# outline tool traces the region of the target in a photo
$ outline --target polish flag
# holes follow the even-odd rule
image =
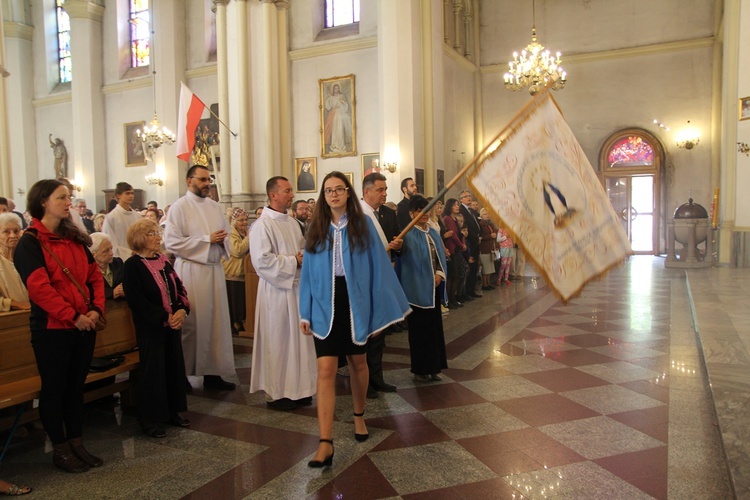
[[[176,157],[189,163],[190,156],[195,144],[195,131],[201,118],[205,105],[182,81],[181,83],[177,136],[176,144],[178,153]]]

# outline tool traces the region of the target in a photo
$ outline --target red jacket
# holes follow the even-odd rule
[[[80,243],[67,239],[63,239],[51,232],[37,219],[33,219],[32,223],[19,241],[14,254],[14,263],[28,291],[31,304],[30,326],[31,330],[54,329],[75,329],[75,322],[79,316],[93,309],[103,315],[105,302],[103,278],[93,257],[88,249]],[[42,240],[64,265],[90,298],[91,307],[87,307],[84,297],[52,256],[41,247]]]

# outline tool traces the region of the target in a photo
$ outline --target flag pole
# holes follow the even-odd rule
[[[446,194],[448,190],[460,180],[477,162],[486,152],[489,148],[499,140],[502,141],[513,130],[511,130],[518,118],[528,111],[531,106],[534,105],[549,93],[549,86],[553,82],[549,82],[546,86],[521,108],[507,124],[486,146],[445,185],[443,189],[438,192],[428,204],[401,232],[396,238],[402,239],[405,235],[416,223],[419,219],[427,213],[437,202],[441,198]]]
[[[206,109],[208,109],[209,113],[222,125],[236,138],[238,134],[233,132],[219,117],[219,116],[214,113],[210,108],[211,107],[204,105]]]

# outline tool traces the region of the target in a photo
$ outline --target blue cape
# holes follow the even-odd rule
[[[400,278],[402,287],[410,304],[422,308],[430,308],[435,307],[435,296],[434,275],[427,241],[427,237],[431,238],[436,248],[440,263],[441,269],[447,278],[446,260],[442,240],[436,230],[430,227],[427,234],[418,228],[414,227],[404,236],[404,245],[406,249],[401,256],[401,271]],[[442,300],[446,302],[446,296]],[[446,287],[442,287],[445,292]]]

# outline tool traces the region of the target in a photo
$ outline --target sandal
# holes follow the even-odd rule
[[[27,494],[31,492],[32,488],[26,485],[21,486],[11,483],[7,483],[8,486],[6,490],[1,492],[0,493],[7,496],[19,496]]]

